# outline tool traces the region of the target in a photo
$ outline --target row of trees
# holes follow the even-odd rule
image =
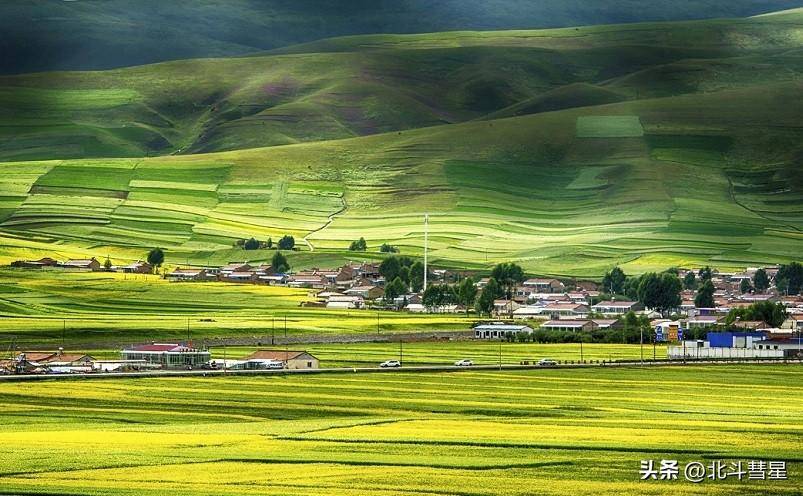
[[[349,247],[349,251],[361,251],[363,252],[367,250],[367,244],[366,240],[362,236],[357,240],[352,242]],[[383,243],[380,247],[380,253],[398,253],[400,250],[395,246],[391,245],[387,243]]]
[[[424,277],[424,267],[422,263],[405,256],[391,256],[384,259],[379,266],[379,272],[384,277],[386,282],[394,283],[397,277],[403,283],[405,288],[409,288],[414,292],[418,292],[422,290]]]
[[[616,267],[605,274],[602,281],[604,290],[613,295],[624,295],[633,300],[637,300],[646,307],[651,308],[663,313],[680,306],[682,302],[680,295],[683,285],[677,275],[677,271],[668,271],[661,273],[649,273],[634,277],[627,277],[620,267]]]
[[[275,245],[279,250],[292,250],[295,246],[295,240],[293,236],[289,235],[285,235],[274,245],[273,239],[269,237],[267,241],[261,241],[257,240],[253,237],[247,240],[238,240],[236,244],[246,250],[269,249],[273,249]]]
[[[662,273],[649,273],[634,277],[628,277],[618,266],[606,273],[602,281],[604,290],[613,295],[621,294],[638,301],[647,307],[664,313],[680,306],[682,301],[680,295],[682,289],[696,289],[695,304],[698,308],[710,308],[715,306],[714,296],[715,290],[712,280],[713,270],[707,265],[696,272],[688,271],[682,281],[678,278],[678,269],[670,269]],[[794,294],[799,293],[803,282],[803,266],[795,262],[780,267],[776,278],[776,285],[779,291]],[[754,289],[760,292],[766,291],[770,285],[770,279],[765,269],[758,269],[751,281],[747,279],[743,280],[739,289],[744,293]]]

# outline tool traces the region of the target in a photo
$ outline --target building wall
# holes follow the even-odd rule
[[[290,360],[287,363],[287,369],[319,369],[319,360],[313,357],[302,357]]]
[[[721,359],[734,358],[783,358],[784,354],[783,350],[761,350],[741,348],[712,348],[687,346],[685,349],[685,358],[689,359],[704,358],[717,358]],[[667,355],[670,359],[684,359],[684,346],[673,346],[668,348]]]

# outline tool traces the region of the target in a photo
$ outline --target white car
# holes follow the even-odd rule
[[[468,359],[463,359],[454,363],[455,366],[462,367],[469,367],[474,365],[473,361]]]
[[[545,367],[552,367],[557,366],[557,362],[554,360],[546,358],[540,360],[537,364],[538,366]]]
[[[265,363],[265,367],[268,369],[284,369],[284,362],[283,362],[279,360],[270,360]]]
[[[397,360],[388,360],[384,362],[383,362],[378,366],[381,368],[396,368],[401,367],[401,362]]]

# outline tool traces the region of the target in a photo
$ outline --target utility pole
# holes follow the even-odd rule
[[[399,345],[399,360],[400,366],[403,362],[403,342],[400,338]]]
[[[582,363],[584,363],[584,358],[583,341],[581,336],[580,344],[581,362]]]
[[[653,361],[655,361],[657,357],[656,356],[656,346],[657,336],[655,335],[653,335]]]
[[[61,342],[62,340],[62,348],[64,347],[65,343],[66,325],[66,319],[63,319],[62,337]]]
[[[380,314],[378,311],[376,315],[377,319],[377,322],[376,331],[378,335],[380,332]]]
[[[286,343],[287,333],[287,316],[285,313],[284,318],[284,333],[285,341]]]
[[[188,316],[187,321],[187,346],[189,346],[191,341],[190,324],[190,320]]]
[[[274,345],[275,343],[275,315],[272,315],[272,330],[271,341],[271,345]]]
[[[223,373],[225,376],[227,367],[226,348],[226,344],[224,340],[223,346],[224,350],[223,357],[224,362],[223,367]]]
[[[423,287],[423,291],[426,291],[427,287],[428,277],[427,252],[428,246],[428,214],[425,214],[424,225],[424,270]]]
[[[499,344],[499,369],[501,372],[502,368],[502,340],[500,337]]]

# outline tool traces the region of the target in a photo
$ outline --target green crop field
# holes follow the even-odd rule
[[[677,367],[499,372],[347,374],[311,376],[233,377],[3,383],[0,394],[4,407],[0,415],[0,439],[9,449],[0,460],[0,491],[10,494],[120,494],[239,495],[243,494],[402,495],[550,495],[799,494],[803,451],[801,368],[792,366]],[[706,480],[699,484],[678,480],[639,481],[640,460],[678,460],[682,469],[689,462],[787,460],[788,480]]]
[[[287,335],[292,337],[331,336],[342,334],[389,333],[404,331],[469,330],[477,316],[412,314],[404,312],[357,310],[335,310],[301,305],[315,301],[311,291],[279,287],[222,283],[172,283],[155,276],[101,273],[77,273],[41,272],[7,269],[0,272],[0,346],[5,350],[14,342],[19,347],[55,347],[62,343],[72,347],[99,347],[157,340],[185,340],[188,336],[199,344],[216,338],[233,337],[261,338],[267,344],[271,336],[284,337],[286,319]]]
[[[458,360],[469,359],[476,365],[497,365],[500,361],[505,365],[517,365],[526,362],[532,364],[543,358],[572,362],[593,361],[639,360],[643,357],[644,361],[666,359],[666,346],[646,344],[642,349],[639,345],[625,344],[593,343],[567,343],[553,344],[523,343],[475,340],[447,340],[413,341],[405,340],[400,344],[391,337],[389,342],[333,343],[290,345],[288,349],[304,349],[321,360],[321,367],[374,367],[385,360],[400,359],[406,366],[424,366],[451,365]],[[221,347],[211,348],[213,358],[244,358],[258,349],[271,349],[268,344],[260,347],[227,346],[225,350]],[[117,350],[89,350],[90,353],[117,358]],[[276,346],[277,350],[285,346]]]
[[[803,231],[803,184],[800,177],[803,52],[801,10],[753,18],[536,30],[354,36],[317,41],[251,57],[183,60],[106,71],[23,74],[0,78],[0,263],[49,255],[111,257],[115,263],[139,259],[153,246],[165,248],[169,265],[270,260],[272,251],[244,252],[233,247],[238,239],[295,236],[299,250],[290,260],[324,267],[353,257],[345,251],[351,241],[364,236],[374,259],[382,242],[398,246],[405,255],[420,256],[423,248],[423,215],[430,213],[430,260],[443,267],[485,269],[501,261],[517,261],[533,274],[597,278],[617,263],[632,273],[678,266],[710,265],[725,269],[798,260]]]

